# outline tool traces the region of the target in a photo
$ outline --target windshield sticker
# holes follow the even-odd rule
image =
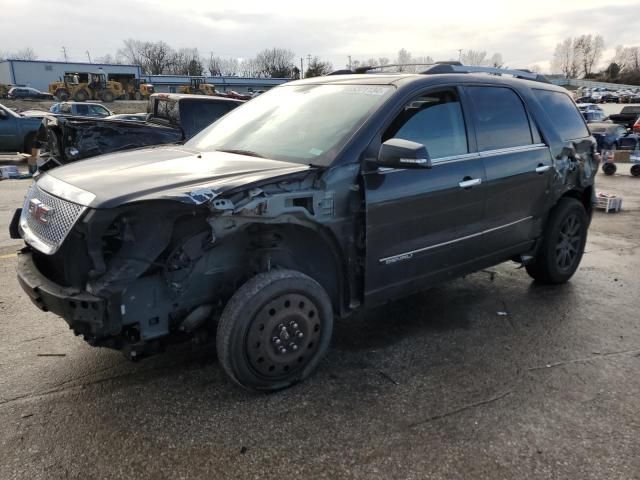
[[[322,154],[324,152],[320,149],[314,148],[311,148],[309,151],[310,154],[316,156],[318,156]]]
[[[346,87],[345,92],[348,93],[380,96],[385,94],[388,90],[388,87],[378,86],[351,86],[347,88]]]

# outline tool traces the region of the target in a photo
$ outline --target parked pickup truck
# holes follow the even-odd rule
[[[228,112],[244,102],[238,100],[197,95],[169,94],[155,94],[149,99],[147,121],[137,122],[121,120],[67,116],[46,116],[43,120],[38,136],[39,150],[38,165],[40,170],[48,170],[57,166],[103,154],[147,146],[184,142]]]
[[[637,119],[640,117],[640,106],[636,105],[631,106],[624,106],[619,114],[614,114],[609,116],[609,119],[615,123],[623,125],[627,128],[632,128]]]
[[[0,152],[21,152],[30,153],[41,122],[39,118],[26,117],[11,110],[0,104]]]

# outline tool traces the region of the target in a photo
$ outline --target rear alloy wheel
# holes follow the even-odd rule
[[[636,177],[640,176],[640,164],[635,164],[631,166],[630,172],[632,176]]]
[[[602,168],[602,170],[604,174],[609,176],[614,175],[617,169],[616,165],[614,163],[606,162],[608,163],[603,163]]]
[[[333,322],[333,313],[330,299],[324,289],[313,279],[297,271],[276,269],[257,275],[244,284],[232,297],[225,308],[219,322],[216,341],[219,360],[227,375],[237,384],[249,390],[272,391],[286,388],[308,377],[317,366],[327,349],[331,337]]]
[[[540,245],[534,259],[526,265],[527,273],[538,282],[552,284],[564,283],[570,279],[577,269],[581,260],[586,242],[588,223],[588,216],[582,204],[574,198],[562,198],[551,213]]]

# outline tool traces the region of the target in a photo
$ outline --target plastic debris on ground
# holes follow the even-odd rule
[[[605,213],[616,212],[620,211],[622,204],[623,198],[615,194],[610,193],[602,191],[598,191],[596,195],[596,208],[601,209],[605,211]]]

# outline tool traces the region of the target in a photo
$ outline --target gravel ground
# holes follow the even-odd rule
[[[138,363],[129,363],[117,352],[89,347],[71,333],[60,318],[36,310],[14,280],[16,242],[0,229],[0,395],[0,479],[219,478],[508,479],[640,479],[640,299],[640,179],[630,177],[625,164],[614,177],[597,176],[598,188],[624,195],[623,211],[616,214],[595,213],[582,266],[569,284],[557,287],[538,286],[516,264],[504,264],[337,323],[331,350],[312,379],[289,390],[269,395],[255,395],[239,390],[223,377],[213,347],[180,346]],[[6,225],[14,208],[19,206],[28,181],[1,181],[0,186],[0,225]]]

